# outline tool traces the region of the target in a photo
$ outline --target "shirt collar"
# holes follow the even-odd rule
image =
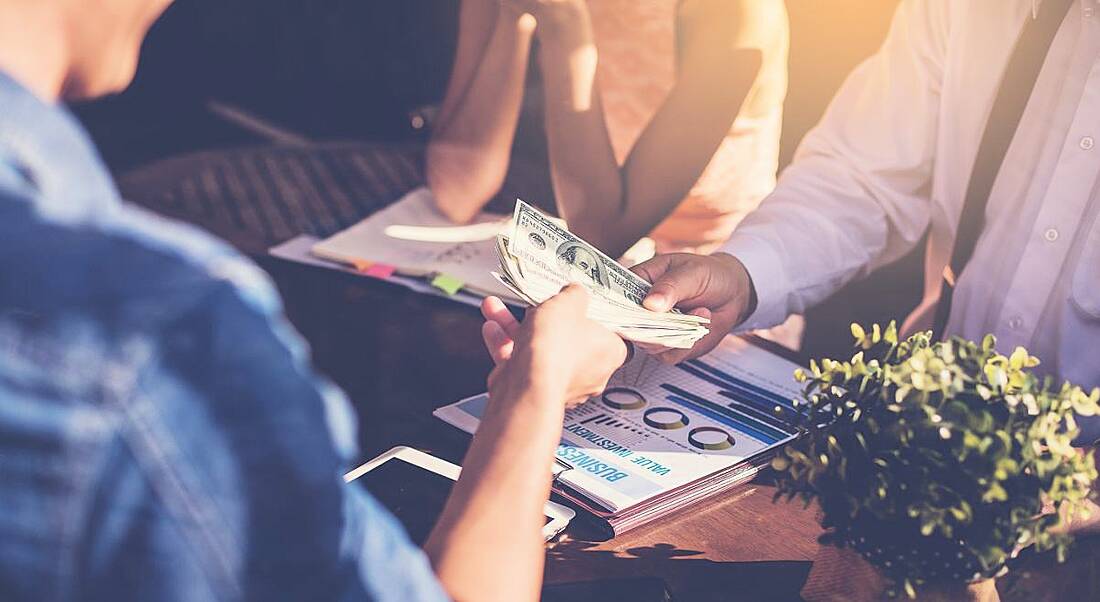
[[[30,187],[30,195],[38,210],[58,219],[77,220],[117,208],[120,204],[117,188],[84,129],[68,109],[61,105],[47,103],[0,70],[0,168],[14,169]]]

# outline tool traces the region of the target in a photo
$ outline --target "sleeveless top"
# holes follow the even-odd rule
[[[765,61],[757,84],[701,176],[687,196],[672,213],[652,234],[659,251],[709,250],[726,239],[743,216],[755,208],[776,185],[784,91],[768,95],[775,101],[766,107],[752,101],[760,80],[786,81],[785,77],[768,79],[766,69],[785,68],[785,62]],[[677,0],[588,0],[599,55],[598,78],[604,110],[613,148],[620,165],[675,84],[675,49]]]

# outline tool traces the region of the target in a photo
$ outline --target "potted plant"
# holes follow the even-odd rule
[[[936,343],[928,332],[899,341],[895,323],[885,328],[851,326],[859,350],[849,361],[822,360],[795,374],[804,385],[802,436],[772,461],[779,479],[776,497],[818,504],[823,528],[822,550],[832,561],[816,562],[803,595],[831,578],[838,560],[843,560],[846,597],[873,599],[900,595],[930,597],[950,591],[949,598],[998,599],[992,579],[1007,571],[1007,562],[1021,549],[1033,545],[1038,551],[1055,550],[1061,560],[1070,540],[1063,527],[1069,519],[1087,512],[1087,497],[1097,473],[1092,455],[1079,453],[1070,444],[1077,431],[1073,416],[1100,414],[1100,389],[1090,394],[1071,384],[1057,384],[1034,373],[1039,361],[1020,347],[1007,356],[997,353],[992,335],[977,343],[958,338]]]

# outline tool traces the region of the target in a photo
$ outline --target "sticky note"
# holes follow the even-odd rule
[[[449,295],[454,295],[463,287],[464,283],[461,281],[451,276],[440,273],[431,282],[432,286],[436,287]]]
[[[353,259],[349,261],[357,272],[365,273],[374,265],[372,262],[364,260]]]
[[[394,266],[380,263],[375,263],[363,272],[367,275],[370,276],[382,279],[388,279],[395,273],[396,269]]]

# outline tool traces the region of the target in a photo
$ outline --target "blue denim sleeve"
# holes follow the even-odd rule
[[[83,538],[86,551],[73,571],[74,587],[85,600],[134,599],[197,602],[229,599],[406,602],[447,600],[423,552],[409,541],[401,526],[376,500],[355,486],[340,487],[344,513],[330,519],[343,524],[337,553],[322,567],[301,556],[310,544],[284,530],[270,525],[266,533],[248,534],[245,539],[267,547],[288,561],[276,574],[262,574],[273,569],[248,570],[248,550],[242,550],[243,567],[229,554],[219,553],[216,542],[205,536],[197,518],[177,506],[181,500],[166,499],[156,490],[164,488],[159,478],[149,478],[131,448],[117,437],[98,452],[96,487],[85,513],[89,530]],[[210,516],[206,519],[216,523],[219,518]]]
[[[363,491],[345,484],[341,477],[353,455],[354,419],[346,398],[313,372],[303,343],[284,320],[273,288],[256,266],[198,232],[127,208],[88,216],[65,214],[63,222],[37,210],[13,188],[0,191],[0,475],[0,599],[50,599],[76,595],[83,599],[218,600],[446,600],[422,552],[412,545],[393,518]]]
[[[355,562],[360,577],[354,581],[366,585],[366,599],[397,602],[410,601],[440,601],[448,599],[438,582],[424,553],[410,542],[401,525],[371,496],[357,486],[350,486],[346,498],[347,528],[345,532],[345,556]],[[351,600],[363,599],[350,590],[346,599]],[[395,574],[404,574],[407,578],[393,579]]]

